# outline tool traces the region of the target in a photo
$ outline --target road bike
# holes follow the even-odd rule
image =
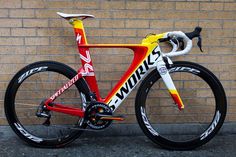
[[[83,25],[83,20],[87,18],[93,18],[93,15],[85,14],[67,14],[58,12],[57,14],[68,21],[73,26],[80,56],[82,66],[77,72],[65,64],[53,61],[42,61],[30,64],[18,71],[8,85],[5,96],[5,113],[9,124],[13,130],[22,140],[31,145],[38,147],[62,147],[70,143],[80,136],[83,131],[100,131],[110,126],[113,121],[123,121],[125,117],[113,114],[116,110],[132,91],[139,84],[135,100],[135,112],[137,120],[144,134],[155,143],[166,149],[183,150],[193,149],[206,143],[215,136],[223,124],[226,114],[227,103],[224,90],[220,82],[214,74],[203,66],[195,63],[184,61],[176,61],[172,62],[171,57],[180,56],[189,53],[192,47],[192,38],[198,38],[197,44],[201,51],[202,42],[200,33],[202,28],[197,26],[194,31],[189,33],[184,33],[180,31],[175,31],[158,34],[149,34],[142,40],[141,44],[88,44]],[[101,97],[99,90],[89,48],[122,48],[131,49],[134,53],[132,62],[127,70],[105,98]],[[163,52],[160,47],[161,42],[169,43],[173,49],[169,52]]]

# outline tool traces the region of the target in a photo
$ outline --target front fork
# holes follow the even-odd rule
[[[157,60],[156,65],[157,69],[165,84],[172,98],[176,105],[177,103],[179,110],[180,110],[184,109],[184,105],[180,96],[175,86],[171,77],[167,68],[167,64],[169,65],[173,64],[171,60],[168,57],[161,55],[160,56]],[[165,57],[166,63],[164,60]]]

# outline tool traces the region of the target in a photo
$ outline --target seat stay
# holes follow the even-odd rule
[[[84,19],[89,18],[93,18],[96,16],[89,14],[69,14],[58,12],[57,13],[58,15],[63,18],[67,20],[71,19],[72,18],[79,18],[83,20]]]

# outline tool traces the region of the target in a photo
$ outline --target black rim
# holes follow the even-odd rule
[[[29,137],[25,131],[20,131],[19,126],[21,126],[24,130],[25,128],[24,127],[19,120],[15,111],[15,100],[17,93],[18,90],[24,81],[20,83],[17,83],[17,78],[28,69],[31,69],[38,66],[47,65],[48,67],[47,71],[52,71],[61,74],[65,77],[69,78],[70,80],[76,73],[76,72],[69,69],[63,65],[59,64],[45,62],[41,63],[37,64],[33,64],[30,66],[28,66],[15,75],[8,87],[5,98],[5,108],[6,116],[8,120],[10,125],[17,134],[18,135],[25,141],[33,145],[45,147],[51,147],[49,146],[56,147],[54,146],[60,147],[60,145],[63,145],[73,140],[77,137],[82,133],[82,131],[74,130],[71,131],[67,136],[63,136],[60,138],[48,139],[44,139],[39,144],[36,139],[31,138],[35,136],[36,135],[32,135]],[[81,90],[81,83],[78,82],[76,83],[77,93],[80,88]],[[29,75],[26,79],[26,80],[31,77]],[[82,127],[85,128],[84,124]],[[14,123],[18,123],[17,125]]]
[[[192,67],[201,71],[201,73],[197,75],[204,80],[210,86],[215,98],[215,110],[213,118],[206,130],[208,130],[211,125],[213,124],[215,116],[216,116],[216,112],[219,111],[221,115],[219,121],[215,127],[213,131],[208,134],[207,137],[202,140],[201,141],[199,136],[189,141],[179,142],[171,141],[165,138],[160,135],[159,136],[155,136],[152,134],[144,123],[141,117],[141,111],[140,107],[146,108],[145,107],[146,99],[149,92],[145,93],[144,91],[149,90],[156,81],[159,80],[160,76],[158,75],[156,70],[146,77],[146,81],[142,81],[147,83],[141,84],[140,89],[140,90],[137,94],[136,102],[136,115],[139,123],[145,134],[152,140],[156,143],[157,143],[167,148],[172,149],[190,149],[196,147],[205,143],[211,139],[218,131],[222,125],[225,117],[226,111],[226,102],[225,95],[223,89],[221,85],[215,76],[210,72],[204,68],[196,64],[191,63],[187,62],[175,62],[173,67],[182,66]],[[150,82],[151,81],[154,83],[150,85],[146,82]],[[223,99],[222,96],[220,99],[219,95],[223,95]],[[209,78],[209,75],[211,75],[211,78]],[[137,105],[138,104],[142,105],[141,106]],[[217,89],[215,89],[216,87],[217,85]]]

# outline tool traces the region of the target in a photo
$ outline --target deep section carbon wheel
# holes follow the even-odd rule
[[[19,137],[29,144],[38,147],[61,147],[75,140],[82,132],[81,130],[76,130],[76,128],[86,128],[85,124],[80,122],[83,120],[81,118],[61,113],[45,110],[41,107],[43,102],[77,74],[72,68],[61,63],[50,61],[41,61],[28,65],[18,72],[9,83],[5,96],[5,114],[10,126]],[[68,89],[54,101],[61,104],[67,104],[71,107],[82,107],[89,98],[88,94],[89,90],[87,84],[83,79],[79,79],[72,87]]]
[[[167,149],[182,150],[186,150],[195,148],[204,144],[214,137],[221,127],[225,118],[227,105],[225,93],[221,84],[214,74],[202,66],[189,62],[175,62],[169,69],[170,74],[186,108],[180,111],[177,105],[174,103],[157,70],[153,70],[143,81],[137,93],[136,100],[136,107],[135,105],[137,119],[140,126],[145,134],[154,142]]]

